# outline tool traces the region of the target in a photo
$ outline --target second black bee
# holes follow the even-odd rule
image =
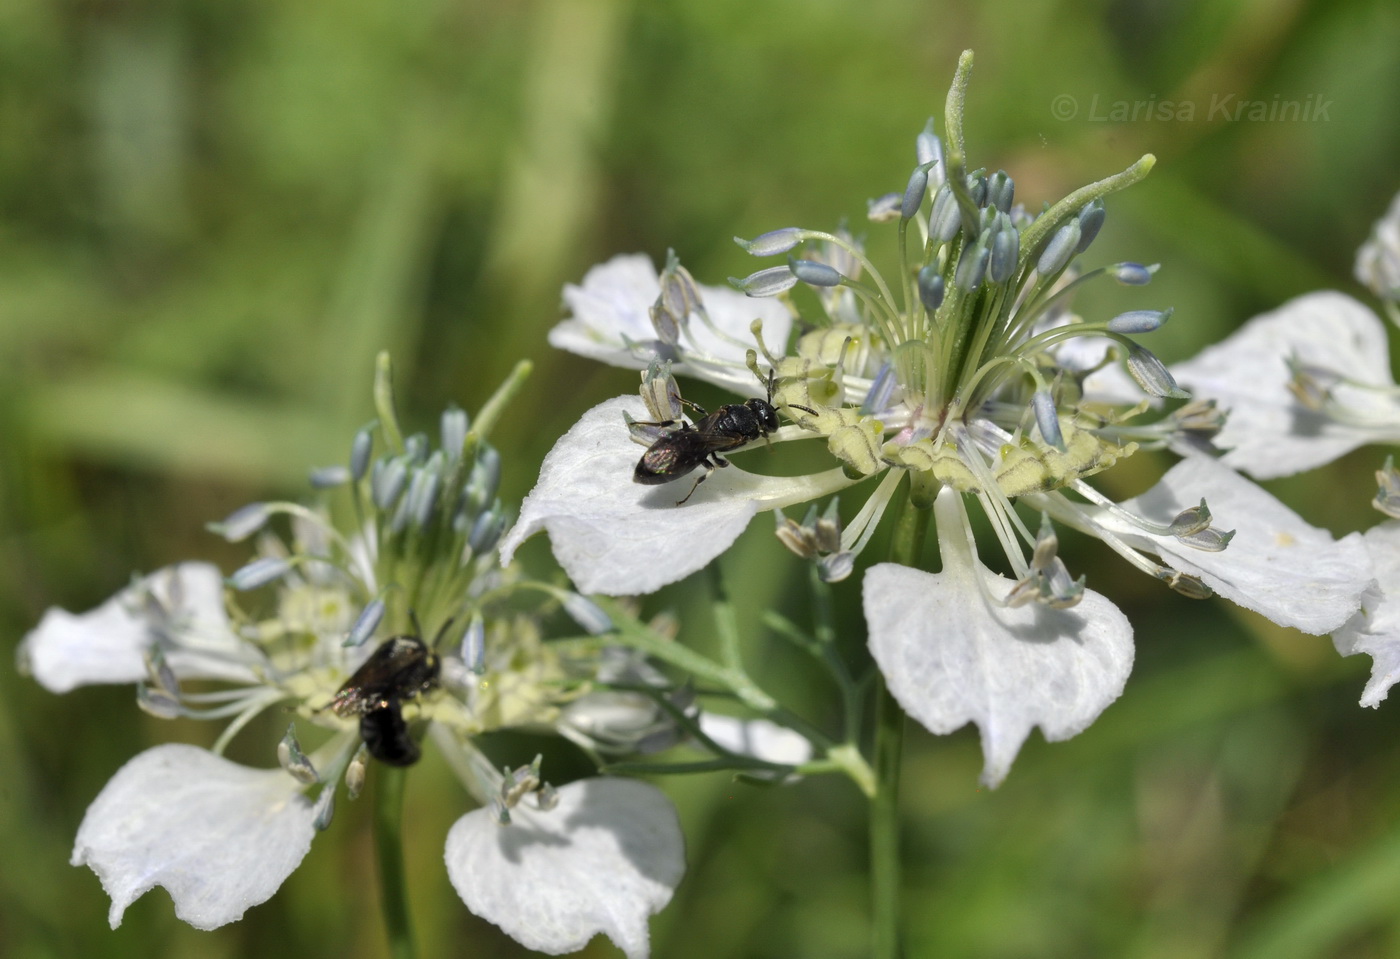
[[[380,645],[338,690],[328,707],[341,717],[359,715],[361,736],[370,755],[387,764],[397,766],[410,766],[420,758],[421,750],[411,735],[402,713],[402,703],[437,687],[440,670],[440,658],[419,636],[401,635],[390,638]]]
[[[730,465],[719,453],[731,451],[766,436],[779,428],[777,413],[772,401],[773,378],[769,375],[767,399],[753,398],[739,404],[727,404],[709,413],[696,404],[683,401],[701,416],[694,424],[672,421],[642,425],[671,428],[643,453],[634,470],[634,482],[646,485],[660,485],[674,481],[703,466],[705,470],[678,505],[684,504],[714,469]],[[796,407],[815,416],[815,411],[806,407]]]

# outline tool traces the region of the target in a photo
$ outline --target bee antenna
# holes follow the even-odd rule
[[[409,610],[409,616],[414,628],[414,634],[421,639],[423,631],[415,610]]]
[[[431,645],[433,649],[439,648],[444,637],[452,627],[455,621],[455,617],[448,617],[440,628]]]

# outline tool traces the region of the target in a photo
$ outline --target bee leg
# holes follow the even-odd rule
[[[677,506],[682,505],[689,500],[701,483],[718,467],[727,467],[730,463],[716,454],[703,461],[704,471],[696,480],[689,491],[683,499],[677,502]]]

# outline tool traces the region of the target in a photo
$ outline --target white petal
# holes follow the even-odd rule
[[[1039,725],[1048,741],[1064,740],[1084,730],[1123,690],[1133,659],[1132,628],[1126,618],[1105,598],[1089,590],[1072,610],[1054,610],[1035,603],[1014,609],[990,605],[978,589],[979,576],[994,599],[1002,599],[1015,584],[980,565],[967,542],[960,503],[946,509],[954,492],[946,488],[935,506],[945,569],[937,575],[886,562],[873,567],[864,575],[863,596],[871,650],[891,692],[907,712],[936,735],[949,733],[972,721],[979,727],[985,761],[982,783],[993,788],[1003,780],[1032,727]]]
[[[1317,635],[1335,630],[1355,612],[1374,573],[1359,533],[1335,541],[1329,532],[1312,526],[1264,490],[1208,456],[1189,456],[1171,469],[1158,484],[1143,495],[1121,504],[1125,509],[1159,523],[1168,523],[1181,510],[1195,506],[1205,497],[1217,528],[1237,531],[1225,550],[1213,553],[1186,546],[1174,537],[1149,535],[1121,519],[1103,516],[1101,525],[1117,533],[1130,544],[1156,554],[1176,569],[1198,576],[1216,592],[1235,603],[1258,612],[1277,623]]]
[[[164,633],[166,660],[179,679],[204,678],[246,682],[256,679],[248,664],[249,648],[232,633],[223,604],[223,578],[218,568],[208,563],[188,562],[157,571],[119,593],[94,610],[79,616],[57,608],[48,609],[38,626],[25,637],[18,650],[19,662],[47,689],[61,694],[83,684],[136,682],[146,677],[143,653]],[[154,595],[169,615],[153,614],[146,604],[147,593]]]
[[[805,763],[812,757],[811,742],[795,731],[765,719],[742,720],[736,717],[702,711],[699,717],[699,724],[702,731],[719,745],[733,752],[770,762],[794,765]]]
[[[117,928],[128,905],[158,884],[166,888],[174,902],[177,917],[205,931],[241,918],[247,909],[268,900],[303,859],[314,835],[315,810],[286,771],[249,769],[193,746],[169,743],[138,754],[114,775],[87,811],[77,834],[71,864],[91,866],[111,899],[110,926]]]
[[[659,487],[633,483],[633,470],[644,449],[630,440],[622,415],[624,410],[641,419],[647,415],[639,398],[624,397],[606,401],[588,412],[557,443],[544,460],[537,485],[522,504],[520,518],[501,543],[501,561],[507,564],[522,541],[541,529],[548,531],[555,556],[581,592],[621,595],[648,593],[701,569],[731,545],[757,511],[804,501],[850,484],[835,471],[810,477],[768,477],[745,472],[734,466],[714,471],[683,506],[676,503],[687,494],[700,471]]]
[[[1400,522],[1388,521],[1368,530],[1362,537],[1374,565],[1377,582],[1363,599],[1362,610],[1333,635],[1334,644],[1342,655],[1368,654],[1374,661],[1371,677],[1365,687],[1360,701],[1361,705],[1375,708],[1387,697],[1388,691],[1400,678]]]
[[[1214,399],[1230,411],[1228,421],[1215,442],[1229,451],[1224,462],[1262,479],[1287,475],[1320,466],[1363,444],[1394,437],[1400,424],[1400,410],[1379,396],[1342,387],[1338,398],[1390,423],[1389,427],[1366,428],[1341,424],[1301,406],[1286,387],[1291,376],[1286,363],[1292,355],[1309,364],[1325,367],[1374,386],[1392,386],[1384,324],[1368,308],[1339,292],[1323,291],[1298,297],[1274,311],[1256,317],[1235,334],[1188,361],[1170,368],[1175,379],[1198,399]]]
[[[552,346],[618,366],[644,369],[652,355],[636,356],[625,346],[626,341],[645,346],[657,341],[648,311],[660,293],[658,273],[650,258],[643,254],[620,255],[589,270],[581,286],[567,285],[562,296],[572,315],[553,328],[548,336]],[[792,320],[786,308],[776,300],[750,298],[730,288],[699,285],[702,300],[715,327],[740,343],[735,343],[716,334],[696,316],[688,324],[691,338],[682,338],[682,352],[696,348],[711,357],[728,363],[726,368],[679,363],[673,371],[702,378],[745,395],[757,395],[763,387],[744,365],[745,350],[756,346],[749,326],[755,318],[762,319],[765,342],[776,351],[786,347]]]
[[[511,811],[512,823],[500,827],[489,809],[477,809],[458,820],[448,834],[445,859],[452,884],[472,912],[492,922],[529,949],[555,955],[581,950],[595,934],[604,933],[631,959],[642,959],[649,954],[648,917],[667,905],[684,872],[684,845],[676,812],[668,799],[655,787],[634,780],[595,778],[569,784],[558,791],[559,805],[547,812],[526,808],[530,799]]]

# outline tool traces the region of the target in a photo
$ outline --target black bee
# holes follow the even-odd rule
[[[420,757],[420,747],[410,735],[401,708],[404,702],[437,687],[440,669],[440,658],[420,637],[400,634],[383,642],[340,688],[327,706],[340,716],[359,715],[361,736],[370,755],[387,764],[397,766],[413,765]]]
[[[684,504],[714,469],[730,465],[718,454],[733,450],[777,430],[779,426],[776,410],[772,403],[774,375],[770,372],[767,382],[767,399],[753,398],[741,404],[727,404],[708,414],[700,405],[681,400],[701,417],[693,424],[674,421],[640,424],[672,429],[654,442],[640,458],[634,470],[634,482],[646,485],[659,485],[677,480],[702,466],[706,469],[678,505]],[[793,406],[815,416],[817,412],[803,406]]]

